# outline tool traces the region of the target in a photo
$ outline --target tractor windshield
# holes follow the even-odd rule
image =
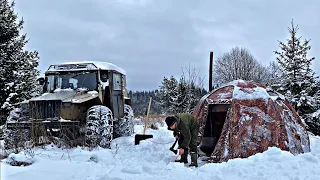
[[[47,92],[52,92],[57,89],[77,89],[82,88],[90,90],[95,90],[97,87],[97,73],[93,72],[70,72],[66,74],[63,74],[47,75]]]

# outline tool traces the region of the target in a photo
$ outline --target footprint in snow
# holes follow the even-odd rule
[[[123,173],[134,174],[141,174],[141,173],[139,169],[134,169],[124,168],[121,170]]]
[[[107,175],[106,175],[102,177],[98,180],[124,180],[122,178],[114,177],[110,177]]]

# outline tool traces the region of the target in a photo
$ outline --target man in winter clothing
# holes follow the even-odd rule
[[[176,162],[179,162],[188,163],[187,159],[188,153],[188,148],[190,148],[191,161],[192,161],[190,165],[188,166],[193,166],[198,167],[197,160],[197,141],[199,129],[199,124],[197,118],[189,114],[177,114],[179,115],[172,116],[168,116],[165,120],[166,123],[168,127],[168,130],[170,130],[174,131],[174,135],[177,139],[178,138],[178,134],[180,135],[179,144],[179,155],[181,155],[181,159]]]

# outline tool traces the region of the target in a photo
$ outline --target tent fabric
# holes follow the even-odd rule
[[[207,121],[209,105],[230,104],[222,130],[220,137],[218,140],[209,162],[224,162],[234,158],[246,158],[257,153],[266,151],[270,147],[276,147],[290,152],[295,155],[301,153],[310,152],[310,140],[304,124],[292,106],[285,97],[278,93],[266,88],[261,85],[251,81],[236,80],[210,92],[202,98],[196,106],[193,114],[198,118],[200,125],[199,136],[201,141]]]

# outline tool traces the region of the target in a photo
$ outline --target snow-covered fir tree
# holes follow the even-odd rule
[[[201,95],[201,90],[200,88],[196,88],[195,84],[192,80],[189,84],[188,82],[188,90],[187,97],[187,101],[185,109],[185,112],[190,113],[192,113],[194,107],[195,107],[199,100],[199,98]]]
[[[318,110],[312,113],[305,115],[305,121],[308,126],[308,129],[314,133],[316,135],[320,135],[320,87],[320,82],[317,83],[318,90],[314,97],[315,97],[317,106],[316,109],[318,109]]]
[[[9,112],[13,107],[13,105],[24,100],[30,98],[34,94],[35,90],[35,84],[36,78],[39,74],[39,71],[37,70],[39,57],[37,51],[30,52],[24,49],[25,46],[28,42],[26,34],[20,34],[21,29],[22,30],[24,22],[23,20],[19,20],[17,15],[14,11],[14,2],[10,2],[7,0],[0,0],[0,114],[2,122],[7,116]]]
[[[174,103],[171,102],[176,102],[177,92],[178,81],[176,80],[174,76],[171,76],[170,79],[169,79],[165,77],[164,78],[160,87],[159,94],[160,98],[159,96],[161,106],[166,109],[168,113],[174,113],[176,109]]]
[[[160,103],[162,107],[166,112],[170,114],[179,113],[192,113],[193,109],[197,104],[199,100],[206,92],[204,89],[196,85],[196,84],[193,80],[187,79],[186,80],[184,76],[181,76],[179,81],[177,80],[172,76],[169,79],[165,77],[162,82],[162,85],[160,86],[159,95]]]
[[[178,84],[176,88],[176,97],[173,98],[171,102],[171,104],[173,104],[175,108],[174,107],[174,112],[179,113],[184,113],[186,108],[187,102],[187,97],[188,99],[187,93],[188,95],[188,89],[186,81],[183,77],[180,77],[179,83]]]
[[[278,55],[277,60],[279,64],[282,71],[282,76],[277,84],[277,88],[276,90],[283,93],[289,100],[300,116],[305,119],[307,124],[311,122],[308,118],[314,112],[319,108],[319,97],[316,95],[319,91],[319,86],[317,86],[317,78],[314,71],[311,68],[312,61],[316,59],[314,57],[310,58],[307,57],[307,54],[311,47],[309,44],[310,40],[306,40],[302,41],[301,37],[297,37],[297,32],[299,27],[294,25],[293,20],[291,23],[291,27],[288,28],[290,36],[286,43],[279,41],[279,46],[282,51],[275,51],[275,54]],[[319,121],[319,118],[315,121]]]

